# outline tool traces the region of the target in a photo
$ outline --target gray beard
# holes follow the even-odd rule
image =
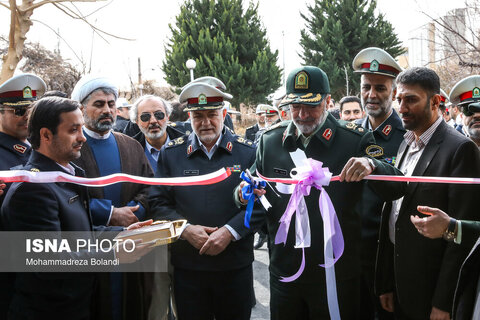
[[[320,117],[316,123],[312,125],[308,125],[298,124],[296,119],[292,119],[293,122],[299,131],[304,135],[310,134],[314,132],[319,126],[323,124],[325,120],[328,115],[327,110],[325,110],[321,118]]]
[[[166,127],[164,128],[161,127],[160,130],[160,132],[154,133],[149,132],[148,129],[143,129],[145,128],[141,127],[140,128],[142,132],[145,136],[147,138],[150,140],[154,140],[159,139],[164,136],[164,135],[166,131]]]

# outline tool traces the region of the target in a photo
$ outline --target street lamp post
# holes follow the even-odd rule
[[[190,71],[190,76],[192,82],[194,79],[194,70],[196,66],[196,64],[195,60],[191,59],[190,59],[186,61],[186,66]]]

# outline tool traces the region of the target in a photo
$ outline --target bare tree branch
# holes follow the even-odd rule
[[[78,12],[83,18],[87,18],[92,15],[104,8],[108,6],[113,3],[114,0],[112,0],[110,1],[104,5],[95,10],[88,14],[84,15],[81,12],[73,2],[72,5],[72,6],[76,8]]]
[[[55,7],[56,7],[63,12],[69,16],[74,19],[81,20],[84,22],[96,32],[102,39],[108,43],[108,41],[100,34],[104,34],[117,39],[130,41],[134,41],[136,39],[131,39],[118,36],[115,35],[100,29],[91,23],[83,16],[82,15],[75,12],[73,10],[62,4],[58,4],[54,3]]]
[[[22,9],[21,12],[25,12],[29,10],[33,10],[46,4],[54,4],[64,2],[89,2],[106,1],[104,0],[44,0],[33,4],[32,6],[25,8]]]
[[[85,64],[83,60],[79,57],[75,51],[63,37],[56,31],[51,27],[45,23],[41,21],[33,19],[31,20],[39,23],[42,24],[48,28],[53,32],[61,39],[63,40],[63,41],[72,52],[82,65],[84,65]]]
[[[2,6],[8,9],[9,11],[10,9],[10,7],[6,4],[2,2],[0,2],[0,6]]]

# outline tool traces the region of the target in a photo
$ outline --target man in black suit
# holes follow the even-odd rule
[[[88,205],[86,188],[78,185],[65,183],[13,183],[2,206],[1,219],[6,230],[13,231],[84,231],[101,230],[122,231],[121,227],[93,227]],[[35,273],[17,273],[15,281],[12,301],[8,310],[8,319],[90,319],[92,297],[95,281],[95,273],[57,273],[53,274]],[[64,98],[50,97],[38,101],[33,107],[28,126],[30,139],[33,149],[32,154],[23,170],[36,171],[59,171],[73,175],[83,175],[83,170],[69,162],[80,156],[80,150],[85,140],[82,132],[83,118],[79,103]],[[135,261],[149,250],[144,248],[129,256],[120,250],[116,255],[122,263]],[[94,256],[93,252],[84,251],[77,254],[82,257],[87,258]],[[108,252],[107,257],[113,258],[114,252]],[[139,222],[136,226],[145,225]]]
[[[426,239],[420,235],[410,221],[410,215],[416,212],[418,204],[436,207],[448,212],[456,219],[475,220],[478,211],[472,199],[476,196],[475,189],[468,185],[421,183],[409,183],[404,197],[391,203],[386,204],[382,213],[376,269],[376,293],[380,295],[382,306],[389,311],[393,311],[397,319],[450,319],[457,276],[462,262],[469,251],[438,240]],[[475,144],[467,138],[459,134],[444,122],[438,111],[440,100],[440,79],[434,71],[427,68],[410,68],[397,76],[397,97],[404,127],[408,130],[397,154],[396,166],[407,176],[480,177],[480,154]]]

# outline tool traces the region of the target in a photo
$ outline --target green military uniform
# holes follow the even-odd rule
[[[319,190],[312,188],[309,196],[305,197],[309,218],[311,234],[311,246],[305,249],[306,265],[302,275],[296,281],[284,283],[279,281],[279,277],[287,277],[296,273],[302,260],[302,250],[294,248],[295,240],[295,219],[292,219],[288,234],[286,245],[274,243],[280,219],[286,208],[291,195],[282,194],[268,186],[266,196],[272,206],[267,213],[267,223],[270,245],[270,261],[271,313],[272,319],[328,319],[329,315],[326,294],[325,270],[318,265],[324,263],[323,246],[323,223],[319,209]],[[257,149],[256,161],[252,169],[267,177],[278,178],[289,178],[290,171],[295,165],[289,154],[299,148],[305,151],[306,157],[323,162],[323,166],[328,168],[334,175],[338,175],[351,157],[370,157],[376,166],[375,174],[399,174],[398,170],[386,163],[378,160],[383,157],[383,149],[376,145],[372,132],[351,123],[341,124],[329,113],[325,120],[316,131],[307,137],[303,136],[292,121],[283,122],[268,129],[261,137]],[[343,255],[335,265],[340,312],[342,319],[357,318],[360,306],[360,256],[361,230],[360,218],[354,208],[361,197],[364,182],[345,183],[333,182],[325,188],[332,201],[342,229],[345,242],[345,249]],[[385,200],[398,198],[401,194],[401,186],[383,182],[376,182],[373,186]],[[322,92],[313,90],[314,94],[304,94],[297,97],[288,93],[289,86],[287,81],[287,103],[320,104]],[[296,76],[303,74],[303,83],[310,81],[313,87],[315,82],[313,66],[297,70]]]

